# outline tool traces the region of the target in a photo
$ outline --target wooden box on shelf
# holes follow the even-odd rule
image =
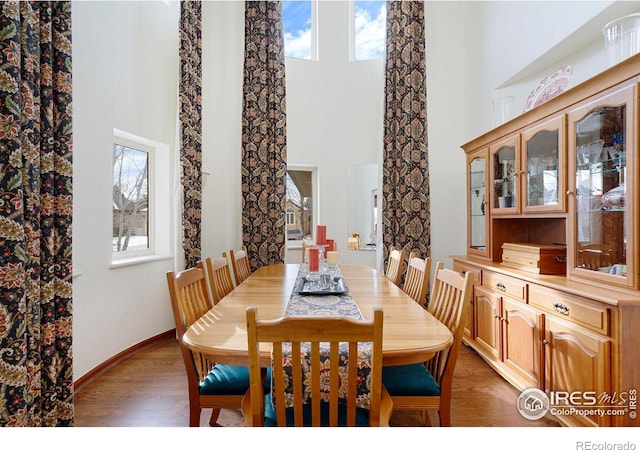
[[[502,264],[506,266],[515,268],[538,274],[566,274],[566,245],[560,245],[523,243],[504,243],[502,246]]]

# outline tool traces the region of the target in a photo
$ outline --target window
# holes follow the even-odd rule
[[[296,225],[296,214],[293,208],[289,208],[287,209],[286,220],[286,224],[289,225]]]
[[[282,16],[285,46],[285,56],[303,59],[313,60],[317,60],[317,35],[315,21],[317,6],[316,1],[282,1]]]
[[[165,172],[168,173],[168,146],[118,130],[114,130],[112,170],[112,258],[115,264],[121,264],[126,260],[145,258],[153,256],[169,256],[170,214],[169,187],[156,185],[153,180],[166,178]]]
[[[286,225],[287,241],[293,246],[297,246],[303,240],[313,240],[313,231],[317,222],[316,211],[317,200],[316,195],[316,168],[303,166],[293,167],[290,164],[286,177]]]
[[[113,168],[113,250],[115,257],[125,253],[147,254],[151,249],[149,235],[149,167],[151,163],[152,150],[137,144],[137,149],[121,143],[114,143]]]
[[[383,58],[386,51],[386,1],[363,1],[355,0],[352,2],[351,39],[351,59],[355,61]]]

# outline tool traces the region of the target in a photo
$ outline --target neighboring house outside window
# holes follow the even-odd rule
[[[313,239],[314,220],[317,220],[315,212],[315,205],[317,204],[316,173],[316,168],[304,166],[300,167],[289,165],[286,178],[287,182],[286,195],[286,224],[287,241],[292,242]]]

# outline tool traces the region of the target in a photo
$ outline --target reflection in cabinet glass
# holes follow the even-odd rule
[[[476,158],[471,161],[469,174],[470,174],[469,186],[470,190],[469,194],[470,216],[470,244],[471,248],[485,251],[486,247],[486,217],[485,213],[486,203],[486,189],[485,182],[486,174],[485,167],[486,165],[485,158]]]
[[[626,132],[626,105],[619,106],[605,106],[594,109],[576,123],[575,131],[576,199],[577,207],[575,212],[577,240],[577,267],[590,270],[626,277],[626,239],[625,179],[626,167],[625,138]]]
[[[526,195],[527,206],[539,206],[558,205],[559,201],[558,184],[558,131],[542,130],[526,143],[526,149],[527,155],[526,162],[527,166]]]

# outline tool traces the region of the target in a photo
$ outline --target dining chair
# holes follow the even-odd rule
[[[453,342],[448,348],[437,353],[427,362],[383,368],[383,383],[391,396],[394,410],[418,410],[423,412],[423,419],[426,425],[430,425],[429,411],[438,411],[440,426],[451,426],[451,396],[453,375],[464,331],[465,321],[471,300],[473,281],[469,272],[463,274],[444,268],[443,262],[439,262],[436,267],[432,289],[427,310],[435,317],[449,328],[453,335]]]
[[[417,252],[410,252],[408,260],[408,265],[402,290],[419,304],[424,307],[429,286],[429,282],[431,262],[431,258],[428,257],[424,259],[420,258]]]
[[[216,424],[221,408],[240,409],[242,399],[249,387],[249,372],[247,367],[218,364],[209,360],[202,354],[190,350],[182,343],[182,338],[187,328],[205,314],[213,306],[208,292],[205,273],[201,267],[194,267],[177,273],[172,271],[166,273],[179,346],[184,360],[188,383],[189,405],[189,427],[199,426],[202,409],[209,408],[213,409],[209,422],[210,426]]]
[[[391,246],[389,252],[388,260],[387,265],[384,276],[400,288],[403,273],[403,269],[405,253],[405,249],[397,249],[393,246]]]
[[[246,426],[388,426],[392,408],[391,399],[381,383],[382,355],[383,314],[382,308],[375,309],[373,321],[358,321],[338,316],[287,316],[274,320],[257,320],[257,307],[248,307],[246,311],[249,361],[251,386],[243,401],[243,410]],[[261,343],[272,343],[271,389],[265,393],[260,377],[260,358],[259,351]]]
[[[216,258],[207,257],[203,266],[202,261],[198,262],[198,267],[204,270],[205,266],[208,277],[214,304],[216,304],[234,289],[228,259],[224,257]]]
[[[248,258],[246,246],[243,245],[240,250],[236,251],[231,249],[228,256],[226,252],[223,252],[222,256],[230,259],[233,270],[236,286],[240,284],[245,280],[251,275],[251,271]]]

